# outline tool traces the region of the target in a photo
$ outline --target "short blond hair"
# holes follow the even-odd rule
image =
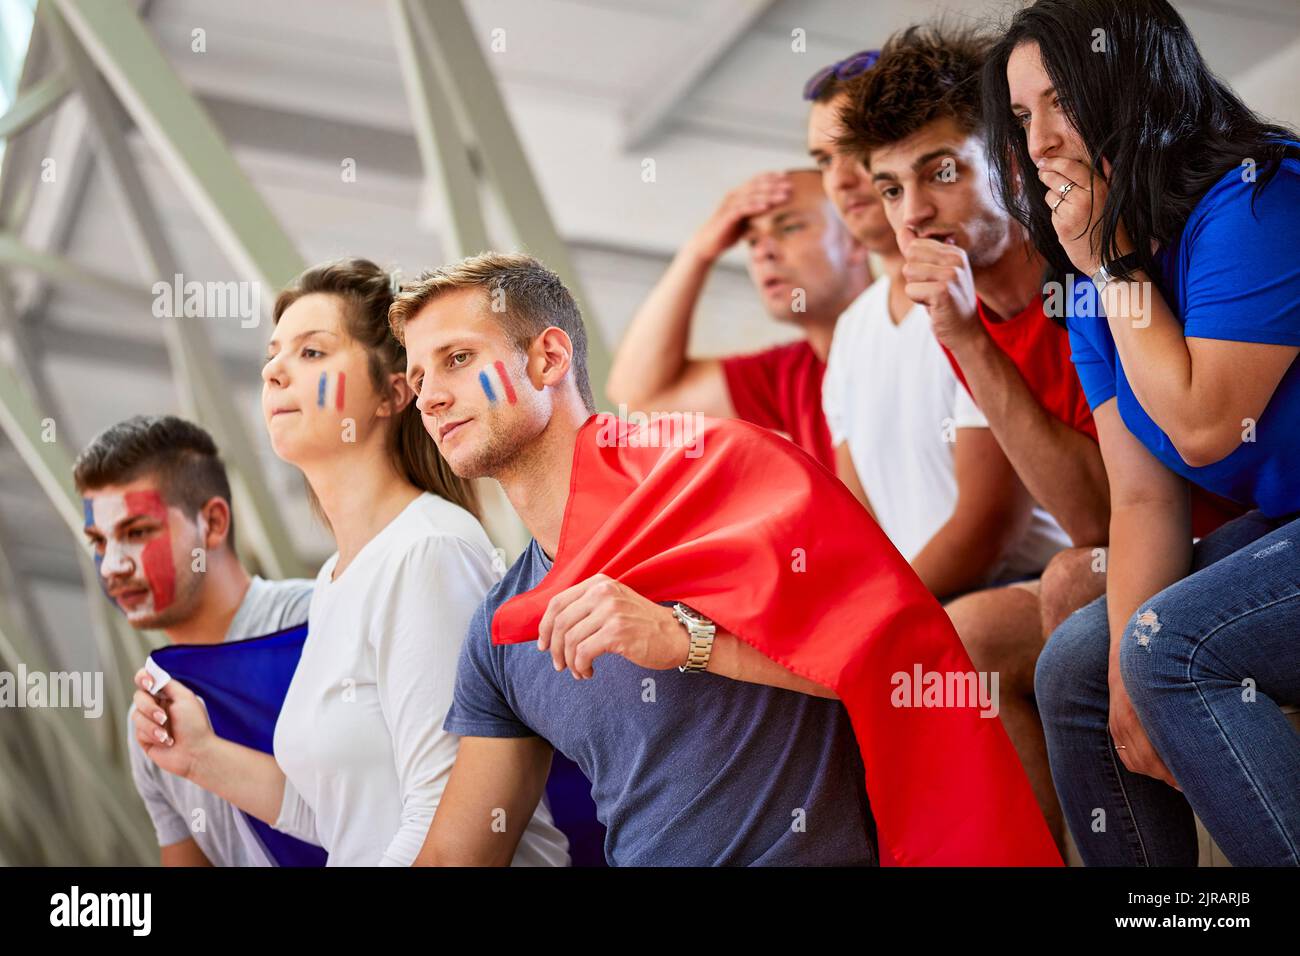
[[[404,345],[405,324],[436,298],[461,289],[481,289],[485,313],[500,319],[514,347],[525,353],[538,335],[548,327],[556,326],[568,334],[573,346],[572,366],[576,387],[589,412],[595,409],[587,368],[587,336],[580,310],[574,298],[558,276],[533,257],[517,253],[485,252],[421,274],[414,282],[403,284],[388,310],[389,323],[393,336]]]

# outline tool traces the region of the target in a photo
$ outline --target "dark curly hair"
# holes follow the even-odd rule
[[[981,74],[993,40],[972,27],[955,27],[942,22],[913,26],[893,35],[885,44],[876,66],[845,84],[847,99],[839,115],[843,131],[836,144],[867,161],[872,149],[900,142],[935,120],[950,118],[966,133],[982,130]]]

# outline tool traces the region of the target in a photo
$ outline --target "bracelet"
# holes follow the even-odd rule
[[[1138,264],[1138,257],[1136,253],[1130,253],[1108,264],[1103,263],[1100,269],[1090,278],[1099,295],[1107,285],[1115,279],[1117,273],[1129,270]]]

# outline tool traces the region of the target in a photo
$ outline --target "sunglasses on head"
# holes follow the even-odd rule
[[[861,51],[820,70],[806,82],[803,92],[803,99],[807,101],[815,101],[824,91],[831,80],[846,80],[854,78],[874,66],[881,54],[878,50]]]

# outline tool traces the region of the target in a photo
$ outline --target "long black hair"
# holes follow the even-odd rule
[[[991,171],[1005,207],[1026,227],[1034,244],[1049,262],[1048,278],[1060,281],[1075,270],[1058,239],[1048,205],[1041,200],[1037,171],[1029,155],[1026,134],[1011,112],[1006,63],[1019,44],[1036,43],[1060,102],[1087,149],[1094,168],[1101,170],[1103,156],[1112,166],[1108,195],[1098,224],[1103,263],[1119,258],[1115,237],[1121,220],[1136,249],[1138,267],[1158,282],[1151,251],[1152,239],[1164,247],[1176,240],[1196,204],[1227,171],[1253,162],[1256,179],[1251,203],[1276,174],[1281,160],[1300,151],[1279,141],[1300,139],[1293,130],[1265,122],[1209,70],[1182,18],[1166,0],[1039,0],[1015,15],[1007,32],[990,51],[983,78],[983,109]]]

